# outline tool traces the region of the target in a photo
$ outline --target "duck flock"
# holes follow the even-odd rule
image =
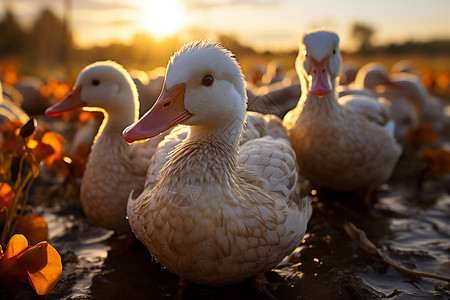
[[[45,113],[48,118],[79,109],[103,112],[104,119],[94,139],[81,185],[80,199],[84,213],[93,224],[139,240],[159,263],[181,278],[180,295],[188,282],[213,286],[228,285],[251,278],[256,291],[274,299],[271,286],[264,276],[302,243],[312,213],[312,196],[303,190],[306,181],[314,191],[357,192],[362,206],[370,208],[374,191],[389,180],[407,144],[409,131],[426,122],[442,137],[449,129],[449,116],[445,115],[443,102],[429,95],[418,76],[408,71],[391,75],[383,65],[372,63],[360,68],[351,84],[338,84],[343,62],[340,52],[338,35],[330,31],[314,30],[301,36],[295,67],[297,76],[289,85],[271,84],[273,88],[262,91],[247,84],[237,58],[220,44],[203,40],[188,42],[169,59],[164,78],[158,84],[159,97],[153,105],[138,102],[145,92],[141,83],[133,79],[129,72],[114,61],[99,61],[85,67],[79,74],[73,89],[65,99],[47,108]],[[3,118],[26,119],[26,115],[4,98],[1,107]],[[141,106],[150,108],[143,113]]]

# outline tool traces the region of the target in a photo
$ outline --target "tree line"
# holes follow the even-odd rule
[[[86,64],[98,60],[111,59],[132,67],[137,65],[142,69],[149,69],[159,66],[165,66],[171,54],[181,46],[182,42],[175,36],[159,40],[146,33],[136,33],[130,44],[112,43],[107,46],[95,46],[85,49],[77,48],[73,41],[71,28],[64,21],[59,18],[49,9],[43,9],[32,25],[30,30],[25,30],[18,21],[11,9],[7,9],[3,17],[0,21],[0,60],[12,57],[20,61],[20,72],[26,74],[34,74],[43,76],[52,71],[59,71],[63,74],[72,76],[78,70]],[[356,21],[351,28],[351,36],[357,42],[358,47],[354,54],[366,55],[377,54],[409,54],[413,53],[432,54],[450,54],[450,39],[444,40],[435,40],[423,42],[414,41],[398,44],[394,43],[380,46],[373,45],[373,38],[376,31],[372,26]],[[223,44],[237,55],[258,53],[248,45],[244,45],[235,37],[222,35],[218,38]],[[298,51],[294,48],[292,52]],[[267,52],[263,54],[274,54]]]

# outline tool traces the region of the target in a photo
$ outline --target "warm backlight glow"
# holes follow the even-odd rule
[[[138,21],[139,27],[150,32],[154,37],[163,37],[171,35],[175,33],[182,28],[185,22],[183,17],[182,8],[179,0],[166,0],[162,1],[156,0],[142,0],[136,2],[136,6],[141,10],[140,17]]]

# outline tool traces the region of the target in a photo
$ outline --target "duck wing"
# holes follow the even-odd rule
[[[239,174],[244,174],[250,170],[257,176],[262,185],[264,190],[269,193],[276,193],[288,203],[293,198],[295,193],[299,176],[298,173],[295,153],[288,141],[282,138],[274,138],[267,135],[263,137],[251,140],[241,146],[238,158],[238,170]]]
[[[365,95],[350,94],[342,97],[337,100],[345,109],[349,109],[365,117],[370,121],[377,124],[382,127],[392,136],[394,135],[395,125],[391,114],[389,105],[382,99],[378,100],[377,98]]]
[[[256,112],[247,112],[246,126],[245,127],[242,136],[241,144],[243,144],[250,140],[262,137],[266,135],[272,136],[274,138],[282,138],[289,142],[286,130],[282,124],[282,120],[275,115],[269,114],[263,114]]]

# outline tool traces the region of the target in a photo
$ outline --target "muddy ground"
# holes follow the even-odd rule
[[[279,299],[450,299],[450,284],[446,281],[412,275],[398,270],[360,250],[344,230],[343,225],[348,220],[364,231],[386,258],[407,269],[450,277],[450,176],[437,176],[421,171],[418,164],[417,153],[409,153],[401,159],[391,180],[376,191],[372,206],[368,209],[358,204],[361,194],[338,194],[320,190],[313,204],[314,210],[304,241],[284,264],[267,274],[269,281],[277,283],[278,287],[273,294]],[[130,247],[124,237],[94,226],[85,218],[79,202],[76,183],[69,184],[61,182],[48,172],[42,172],[40,178],[35,182],[30,197],[37,214],[42,215],[49,225],[49,241],[62,255],[63,271],[59,282],[54,290],[46,296],[37,296],[26,281],[22,284],[22,288],[16,299],[175,299],[178,291],[178,277],[156,263],[145,248],[138,241]],[[186,292],[185,299],[266,299],[253,291],[249,280],[238,284],[219,288],[191,285]],[[6,292],[1,291],[0,298],[6,298]],[[310,190],[306,182],[303,190]]]

